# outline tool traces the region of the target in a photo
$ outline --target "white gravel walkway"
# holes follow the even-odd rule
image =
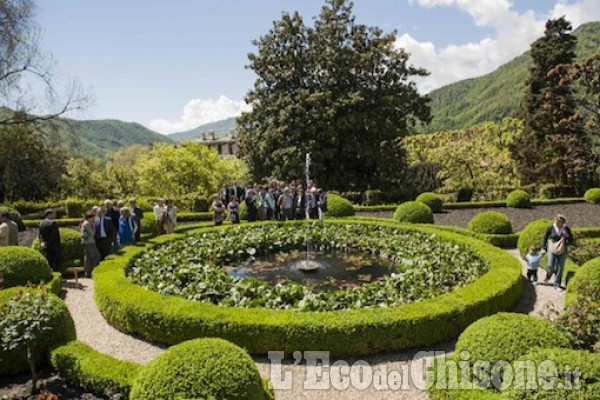
[[[424,363],[431,360],[431,355],[421,358],[416,362],[410,362],[419,350],[408,351],[360,357],[370,365],[374,374],[364,374],[375,378],[385,376],[384,380],[375,379],[369,386],[361,377],[361,369],[356,366],[352,369],[337,364],[328,368],[308,367],[302,362],[295,366],[291,358],[284,360],[280,373],[283,380],[287,373],[291,372],[291,389],[275,389],[276,400],[299,399],[349,400],[356,399],[429,399],[428,393],[417,388],[413,379],[406,380],[412,365],[416,376],[422,376]],[[165,347],[147,342],[138,337],[120,332],[109,325],[97,309],[93,295],[93,281],[89,279],[79,279],[84,288],[76,289],[71,279],[64,284],[66,290],[65,301],[75,322],[78,339],[102,353],[124,360],[146,364],[165,351]],[[522,299],[516,307],[515,311],[552,319],[554,314],[551,310],[561,311],[564,306],[564,294],[556,291],[549,286],[533,286],[527,283],[524,287]],[[255,362],[262,376],[274,380],[271,376],[271,365],[268,359],[256,357]],[[316,390],[310,388],[310,378],[320,381],[329,374],[333,379],[325,379],[328,389]],[[426,351],[443,351],[448,354],[454,350],[454,343],[422,349]],[[351,366],[360,359],[344,360]],[[513,256],[519,258],[517,250],[509,250]],[[360,383],[365,383],[366,389],[360,390]],[[330,365],[337,361],[330,359]],[[540,270],[540,278],[545,275]],[[334,379],[339,385],[332,384]],[[346,382],[351,384],[346,388]]]

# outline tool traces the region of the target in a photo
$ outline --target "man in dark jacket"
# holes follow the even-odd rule
[[[95,220],[95,233],[96,245],[100,254],[100,259],[103,260],[112,253],[112,242],[115,235],[114,232],[114,226],[112,220],[104,214],[104,210],[102,208],[98,208],[97,217]]]
[[[139,243],[141,235],[141,221],[143,218],[143,212],[141,208],[137,206],[135,198],[131,198],[130,201],[130,212],[136,223],[138,227],[138,228],[135,233],[134,238],[135,236],[135,243]]]
[[[113,207],[113,202],[110,200],[105,200],[105,216],[111,219],[114,228],[113,233],[111,239],[112,248],[112,252],[115,253],[119,250],[119,243],[118,238],[119,226],[120,212]]]
[[[45,219],[40,223],[39,234],[40,245],[53,271],[60,272],[62,263],[60,235],[58,225],[55,220],[56,214],[53,209],[47,209],[45,215]]]

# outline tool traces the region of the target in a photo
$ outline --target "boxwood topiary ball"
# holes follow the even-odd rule
[[[533,245],[541,247],[546,230],[549,226],[553,224],[553,220],[536,220],[527,225],[521,232],[519,235],[518,244],[518,248],[520,253],[523,257],[529,252],[529,248]]]
[[[585,201],[588,203],[592,204],[596,204],[600,203],[600,188],[593,188],[588,190],[587,190],[584,196]]]
[[[4,280],[0,287],[4,288],[18,286],[24,286],[29,282],[33,284],[39,284],[41,281],[48,282],[52,279],[52,271],[45,257],[38,252],[30,248],[14,246],[0,248],[0,274]]]
[[[338,195],[331,193],[327,193],[327,216],[334,217],[344,217],[351,216],[355,215],[355,211],[353,206],[350,201]]]
[[[487,211],[489,212],[484,212],[477,215],[469,221],[468,229],[478,233],[487,234],[508,234],[512,233],[512,225],[507,216],[501,213],[493,211]]]
[[[498,361],[505,361],[511,363],[531,350],[536,347],[548,348],[553,347],[569,347],[569,339],[567,335],[560,331],[551,323],[536,317],[514,313],[500,313],[480,319],[469,326],[460,336],[457,342],[455,350],[456,354],[460,356],[462,351],[467,351],[470,356],[469,360],[472,364],[478,361],[488,361],[492,366]],[[490,371],[492,376],[499,375],[499,371]]]
[[[433,224],[434,222],[433,213],[430,207],[423,203],[414,201],[408,201],[398,206],[395,211],[394,215],[394,219],[401,222],[414,223],[426,223]]]
[[[204,399],[208,398],[223,399],[242,399],[247,400],[266,399],[266,395],[259,373],[253,360],[242,348],[222,339],[211,338],[190,340],[170,348],[163,354],[146,366],[140,373],[133,384],[130,399],[134,400],[187,398],[192,399]]]
[[[507,207],[516,208],[531,208],[531,201],[530,197],[528,193],[522,190],[514,190],[508,194],[506,201]]]
[[[430,192],[426,192],[419,195],[416,199],[416,201],[426,204],[427,206],[431,208],[432,212],[437,213],[442,212],[443,203],[443,199],[438,195],[434,193]]]

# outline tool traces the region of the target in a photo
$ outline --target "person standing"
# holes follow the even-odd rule
[[[6,214],[6,219],[7,217],[6,223],[8,224],[9,228],[9,234],[8,245],[11,246],[17,246],[20,244],[18,243],[19,237],[19,228],[17,223],[16,222],[12,220],[10,214]]]
[[[114,236],[114,227],[111,219],[104,215],[104,210],[100,207],[97,211],[97,217],[95,220],[95,242],[99,252],[101,261],[105,259],[109,255],[112,253],[112,239]]]
[[[95,239],[96,231],[94,224],[95,217],[93,212],[90,211],[85,214],[85,219],[82,224],[80,230],[84,252],[84,262],[85,274],[87,278],[91,278],[92,276],[93,269],[99,264],[101,257],[97,247]]]
[[[272,186],[270,186],[267,193],[265,198],[267,207],[266,214],[267,212],[267,220],[273,220],[275,215],[275,206],[274,191]]]
[[[164,199],[159,198],[153,209],[158,233],[160,235],[165,233],[164,229],[163,220],[164,222],[165,205]]]
[[[548,227],[545,234],[542,245],[542,254],[548,254],[548,265],[545,283],[547,283],[555,272],[556,276],[554,283],[554,290],[561,291],[565,290],[561,286],[562,276],[568,253],[568,247],[573,241],[573,236],[571,230],[566,224],[566,217],[561,214],[557,214],[554,220],[554,224]]]
[[[58,226],[55,220],[56,214],[53,209],[48,209],[46,211],[44,220],[40,223],[39,234],[40,245],[45,255],[52,270],[56,272],[60,272],[62,263],[60,234]]]
[[[318,219],[318,210],[319,198],[316,187],[313,186],[309,191],[309,196],[308,200],[309,204],[309,218],[312,219]]]
[[[284,221],[289,220],[293,220],[293,211],[294,203],[293,198],[291,195],[288,187],[285,187],[281,196],[280,196],[278,201],[281,212],[281,220]]]
[[[7,221],[9,220],[8,215],[7,213],[4,213],[0,214],[0,247],[5,247],[9,246],[10,227]]]
[[[143,212],[141,208],[137,206],[137,203],[136,198],[131,198],[130,201],[130,212],[136,223],[139,228],[138,229],[135,233],[134,239],[135,238],[136,243],[140,241],[141,235],[141,221],[143,218]]]
[[[247,216],[248,222],[252,222],[256,221],[257,215],[257,208],[255,200],[255,194],[253,190],[250,190],[247,195],[245,199],[246,206],[247,210]]]
[[[119,230],[119,221],[120,215],[119,211],[114,208],[112,200],[105,200],[105,215],[110,218],[113,224],[113,237],[111,237],[112,251],[114,253],[118,252],[119,248],[119,236],[118,238]]]
[[[130,211],[128,207],[123,207],[120,209],[119,230],[120,245],[123,246],[135,244],[134,239],[135,233],[138,228],[135,222],[135,219],[131,217]]]
[[[240,204],[238,201],[237,196],[232,196],[231,200],[227,206],[228,212],[228,220],[232,221],[233,224],[239,224],[240,222]]]
[[[225,213],[226,209],[221,198],[219,196],[215,196],[212,203],[213,215],[213,220],[215,224],[215,226],[218,226],[223,225],[222,224],[225,219]]]
[[[306,196],[304,195],[304,191],[301,187],[297,189],[297,194],[294,199],[295,211],[295,219],[300,220],[302,220],[306,218]]]
[[[317,190],[318,198],[318,214],[320,222],[324,222],[325,215],[328,209],[327,206],[327,192],[322,191],[320,188]]]
[[[167,234],[173,234],[174,230],[177,225],[177,214],[178,210],[176,206],[174,206],[173,201],[169,199],[166,203],[164,229]]]

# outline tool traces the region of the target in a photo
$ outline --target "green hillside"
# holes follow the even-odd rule
[[[168,135],[169,138],[177,142],[199,138],[201,138],[203,133],[206,133],[210,131],[213,131],[217,137],[222,137],[226,135],[228,131],[235,128],[236,124],[236,117],[230,118],[202,125],[198,127],[188,131],[175,133]]]
[[[172,143],[171,139],[146,128],[139,124],[114,120],[77,120],[61,118],[49,121],[36,121],[33,128],[41,133],[50,142],[55,143],[74,152],[102,159],[109,153],[116,151],[120,148],[136,144],[148,146],[158,142]],[[0,118],[4,118],[9,114],[13,111],[5,107],[0,107]]]
[[[446,130],[462,129],[474,126],[486,121],[493,121],[498,122],[507,117],[517,117],[524,98],[525,86],[531,64],[529,51],[522,55],[503,65],[489,74],[480,77],[460,81],[435,90],[430,93],[433,120],[429,125],[422,128],[422,132],[429,133]],[[600,47],[600,22],[592,22],[580,26],[574,33],[578,39],[576,53],[579,60],[584,59],[597,52]]]

